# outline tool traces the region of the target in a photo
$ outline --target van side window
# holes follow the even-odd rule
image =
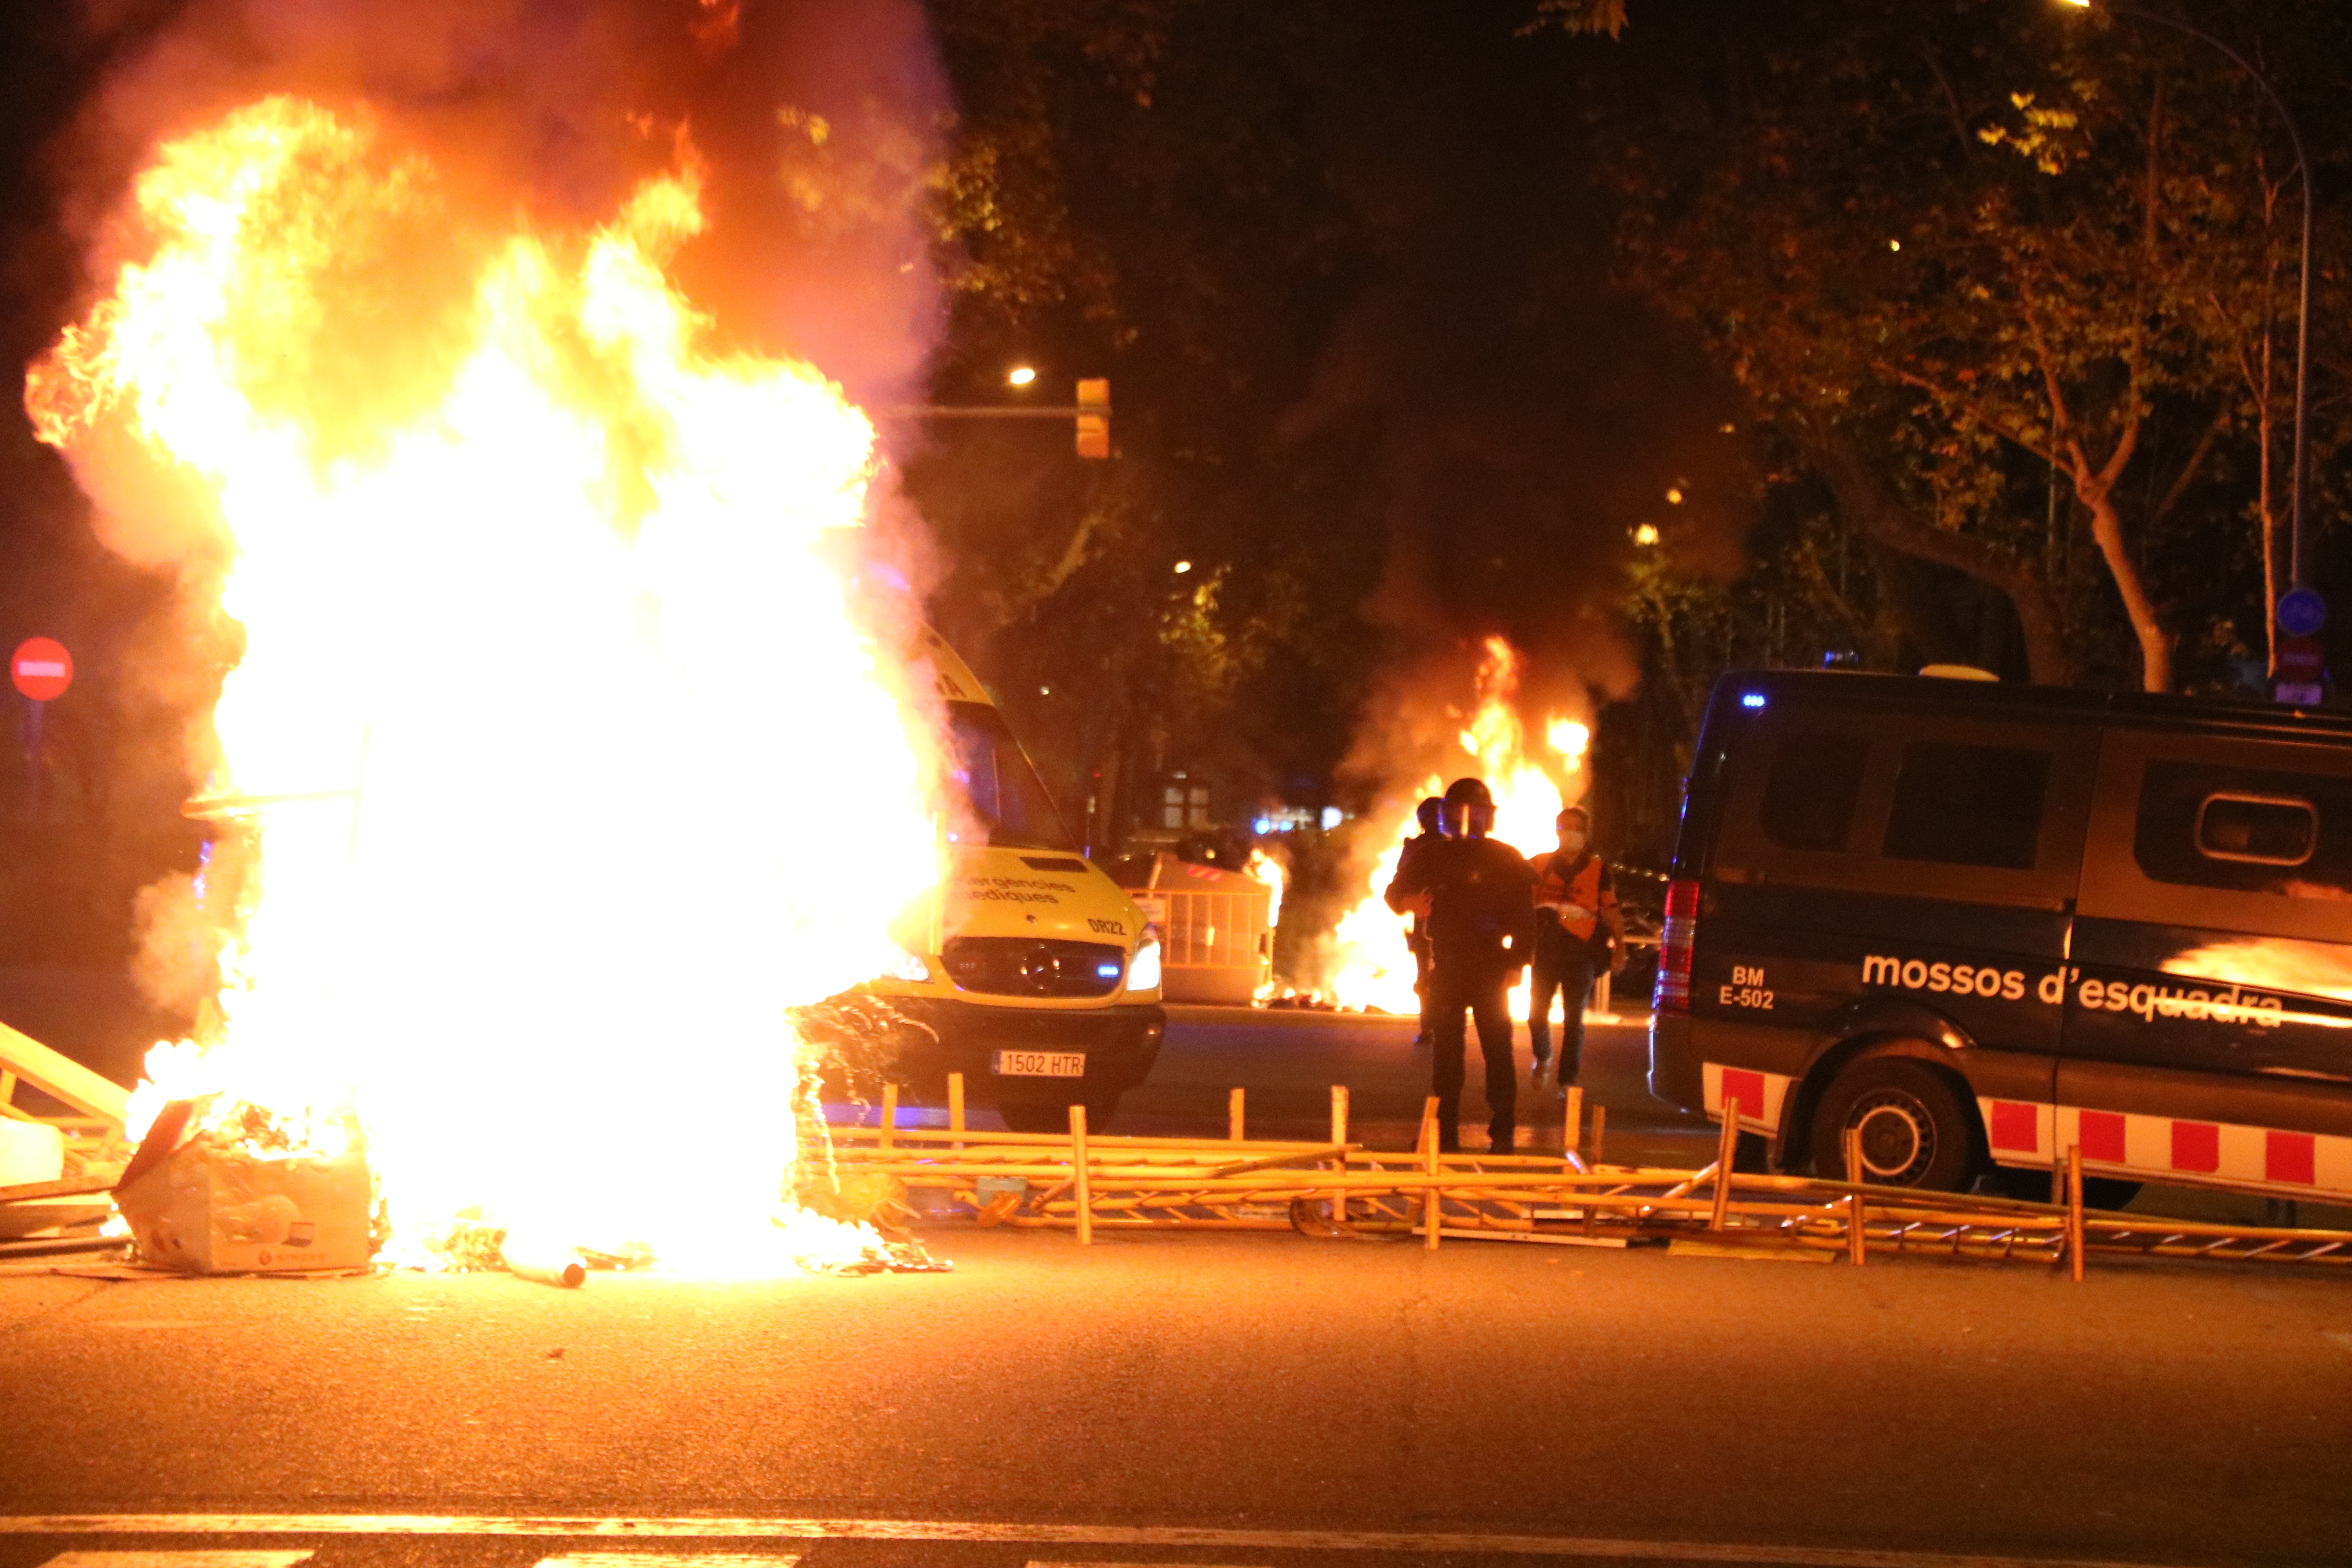
[[[1861,787],[1868,752],[1867,738],[1845,735],[1790,732],[1779,737],[1767,777],[1759,814],[1759,825],[1767,840],[1780,848],[1815,851],[1843,851]]]
[[[2302,865],[2311,858],[2318,840],[2316,807],[2304,800],[2217,793],[2208,797],[2199,809],[2194,837],[2200,852],[2210,858],[2289,866]]]
[[[2143,778],[2133,850],[2142,871],[2153,880],[2295,898],[2352,899],[2352,779],[2159,760],[2148,763]]]
[[[2023,870],[2033,868],[2053,755],[2041,750],[1916,742],[1905,745],[1884,845],[1885,858]]]

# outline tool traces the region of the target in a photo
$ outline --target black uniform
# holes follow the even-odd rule
[[[1414,914],[1408,929],[1407,942],[1416,963],[1415,990],[1420,1010],[1419,1025],[1414,1042],[1416,1049],[1429,1045],[1431,1011],[1429,994],[1430,946],[1425,919]],[[1402,879],[1403,868],[1418,851],[1444,839],[1437,832],[1424,831],[1405,841],[1400,856],[1398,879]]]
[[[1508,1151],[1514,1139],[1517,1085],[1507,995],[1510,985],[1529,958],[1534,939],[1533,869],[1517,851],[1489,837],[1448,837],[1436,840],[1403,858],[1385,897],[1392,907],[1418,892],[1431,895],[1431,913],[1425,922],[1431,958],[1426,1006],[1433,1051],[1433,1089],[1438,1099],[1441,1148],[1457,1150],[1460,1102],[1465,1079],[1465,1011],[1475,1016],[1485,1063],[1492,1147]]]

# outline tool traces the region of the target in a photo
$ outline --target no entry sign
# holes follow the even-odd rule
[[[49,701],[60,697],[70,686],[73,677],[73,663],[68,650],[60,643],[50,637],[37,637],[26,639],[16,648],[11,663],[12,679],[16,690],[34,701]]]

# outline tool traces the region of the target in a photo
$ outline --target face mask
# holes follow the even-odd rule
[[[1588,841],[1588,835],[1581,832],[1562,832],[1559,836],[1559,842],[1563,849],[1570,853],[1578,853],[1583,850]]]

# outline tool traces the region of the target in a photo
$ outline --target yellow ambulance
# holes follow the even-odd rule
[[[941,828],[948,844],[949,872],[920,933],[901,931],[907,958],[894,972],[865,988],[897,1015],[898,1058],[891,1073],[919,1099],[939,1102],[949,1072],[962,1072],[969,1103],[994,1107],[1013,1131],[1066,1131],[1071,1104],[1086,1104],[1090,1129],[1106,1126],[1123,1094],[1144,1079],[1156,1060],[1165,1029],[1158,935],[1136,904],[1083,855],[988,691],[945,640],[926,627],[911,661],[933,683],[947,714],[954,795]]]

